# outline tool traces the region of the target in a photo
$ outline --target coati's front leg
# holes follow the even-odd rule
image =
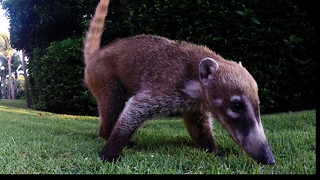
[[[211,116],[208,112],[207,114],[198,112],[184,112],[183,115],[185,125],[192,139],[195,146],[206,150],[209,152],[213,152],[216,154],[218,153],[212,129],[212,121]]]
[[[156,98],[152,98],[145,94],[137,94],[129,99],[126,104],[125,107],[117,121],[110,136],[102,150],[100,155],[101,159],[111,162],[117,160],[121,151],[128,145],[129,146],[131,145],[130,140],[141,125],[148,119],[152,118],[155,113],[157,108],[162,108],[154,104],[157,103]]]

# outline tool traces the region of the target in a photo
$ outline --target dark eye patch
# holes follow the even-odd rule
[[[235,101],[231,102],[231,110],[235,112],[240,112],[243,108],[243,103],[242,102],[237,100],[238,101]]]

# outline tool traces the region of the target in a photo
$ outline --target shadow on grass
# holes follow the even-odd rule
[[[171,154],[169,153],[175,154],[177,150],[178,149],[182,149],[182,151],[188,151],[191,149],[196,149],[205,153],[208,151],[205,149],[200,148],[196,147],[188,136],[178,136],[176,137],[148,137],[148,141],[139,140],[139,137],[135,138],[132,142],[135,143],[135,146],[131,148],[126,147],[127,149],[131,149],[134,151],[140,152],[144,152],[159,153],[159,154],[164,153]],[[234,144],[234,147],[225,147],[218,144],[217,146],[218,150],[218,156],[221,157],[228,157],[229,155],[233,155],[237,156],[240,154],[239,149]],[[102,148],[104,144],[103,144],[101,148]]]

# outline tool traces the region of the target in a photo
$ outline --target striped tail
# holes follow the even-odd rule
[[[101,38],[104,28],[104,23],[108,10],[109,0],[100,0],[100,1],[97,6],[96,9],[95,13],[92,19],[91,19],[89,28],[85,37],[84,44],[84,52],[85,64],[87,64],[91,58],[92,55],[100,48]]]

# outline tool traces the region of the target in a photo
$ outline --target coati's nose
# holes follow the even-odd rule
[[[261,157],[262,158],[257,159],[257,162],[264,164],[266,164],[271,165],[275,163],[275,159],[273,154],[269,148],[267,149],[266,150],[265,148],[264,153]]]

